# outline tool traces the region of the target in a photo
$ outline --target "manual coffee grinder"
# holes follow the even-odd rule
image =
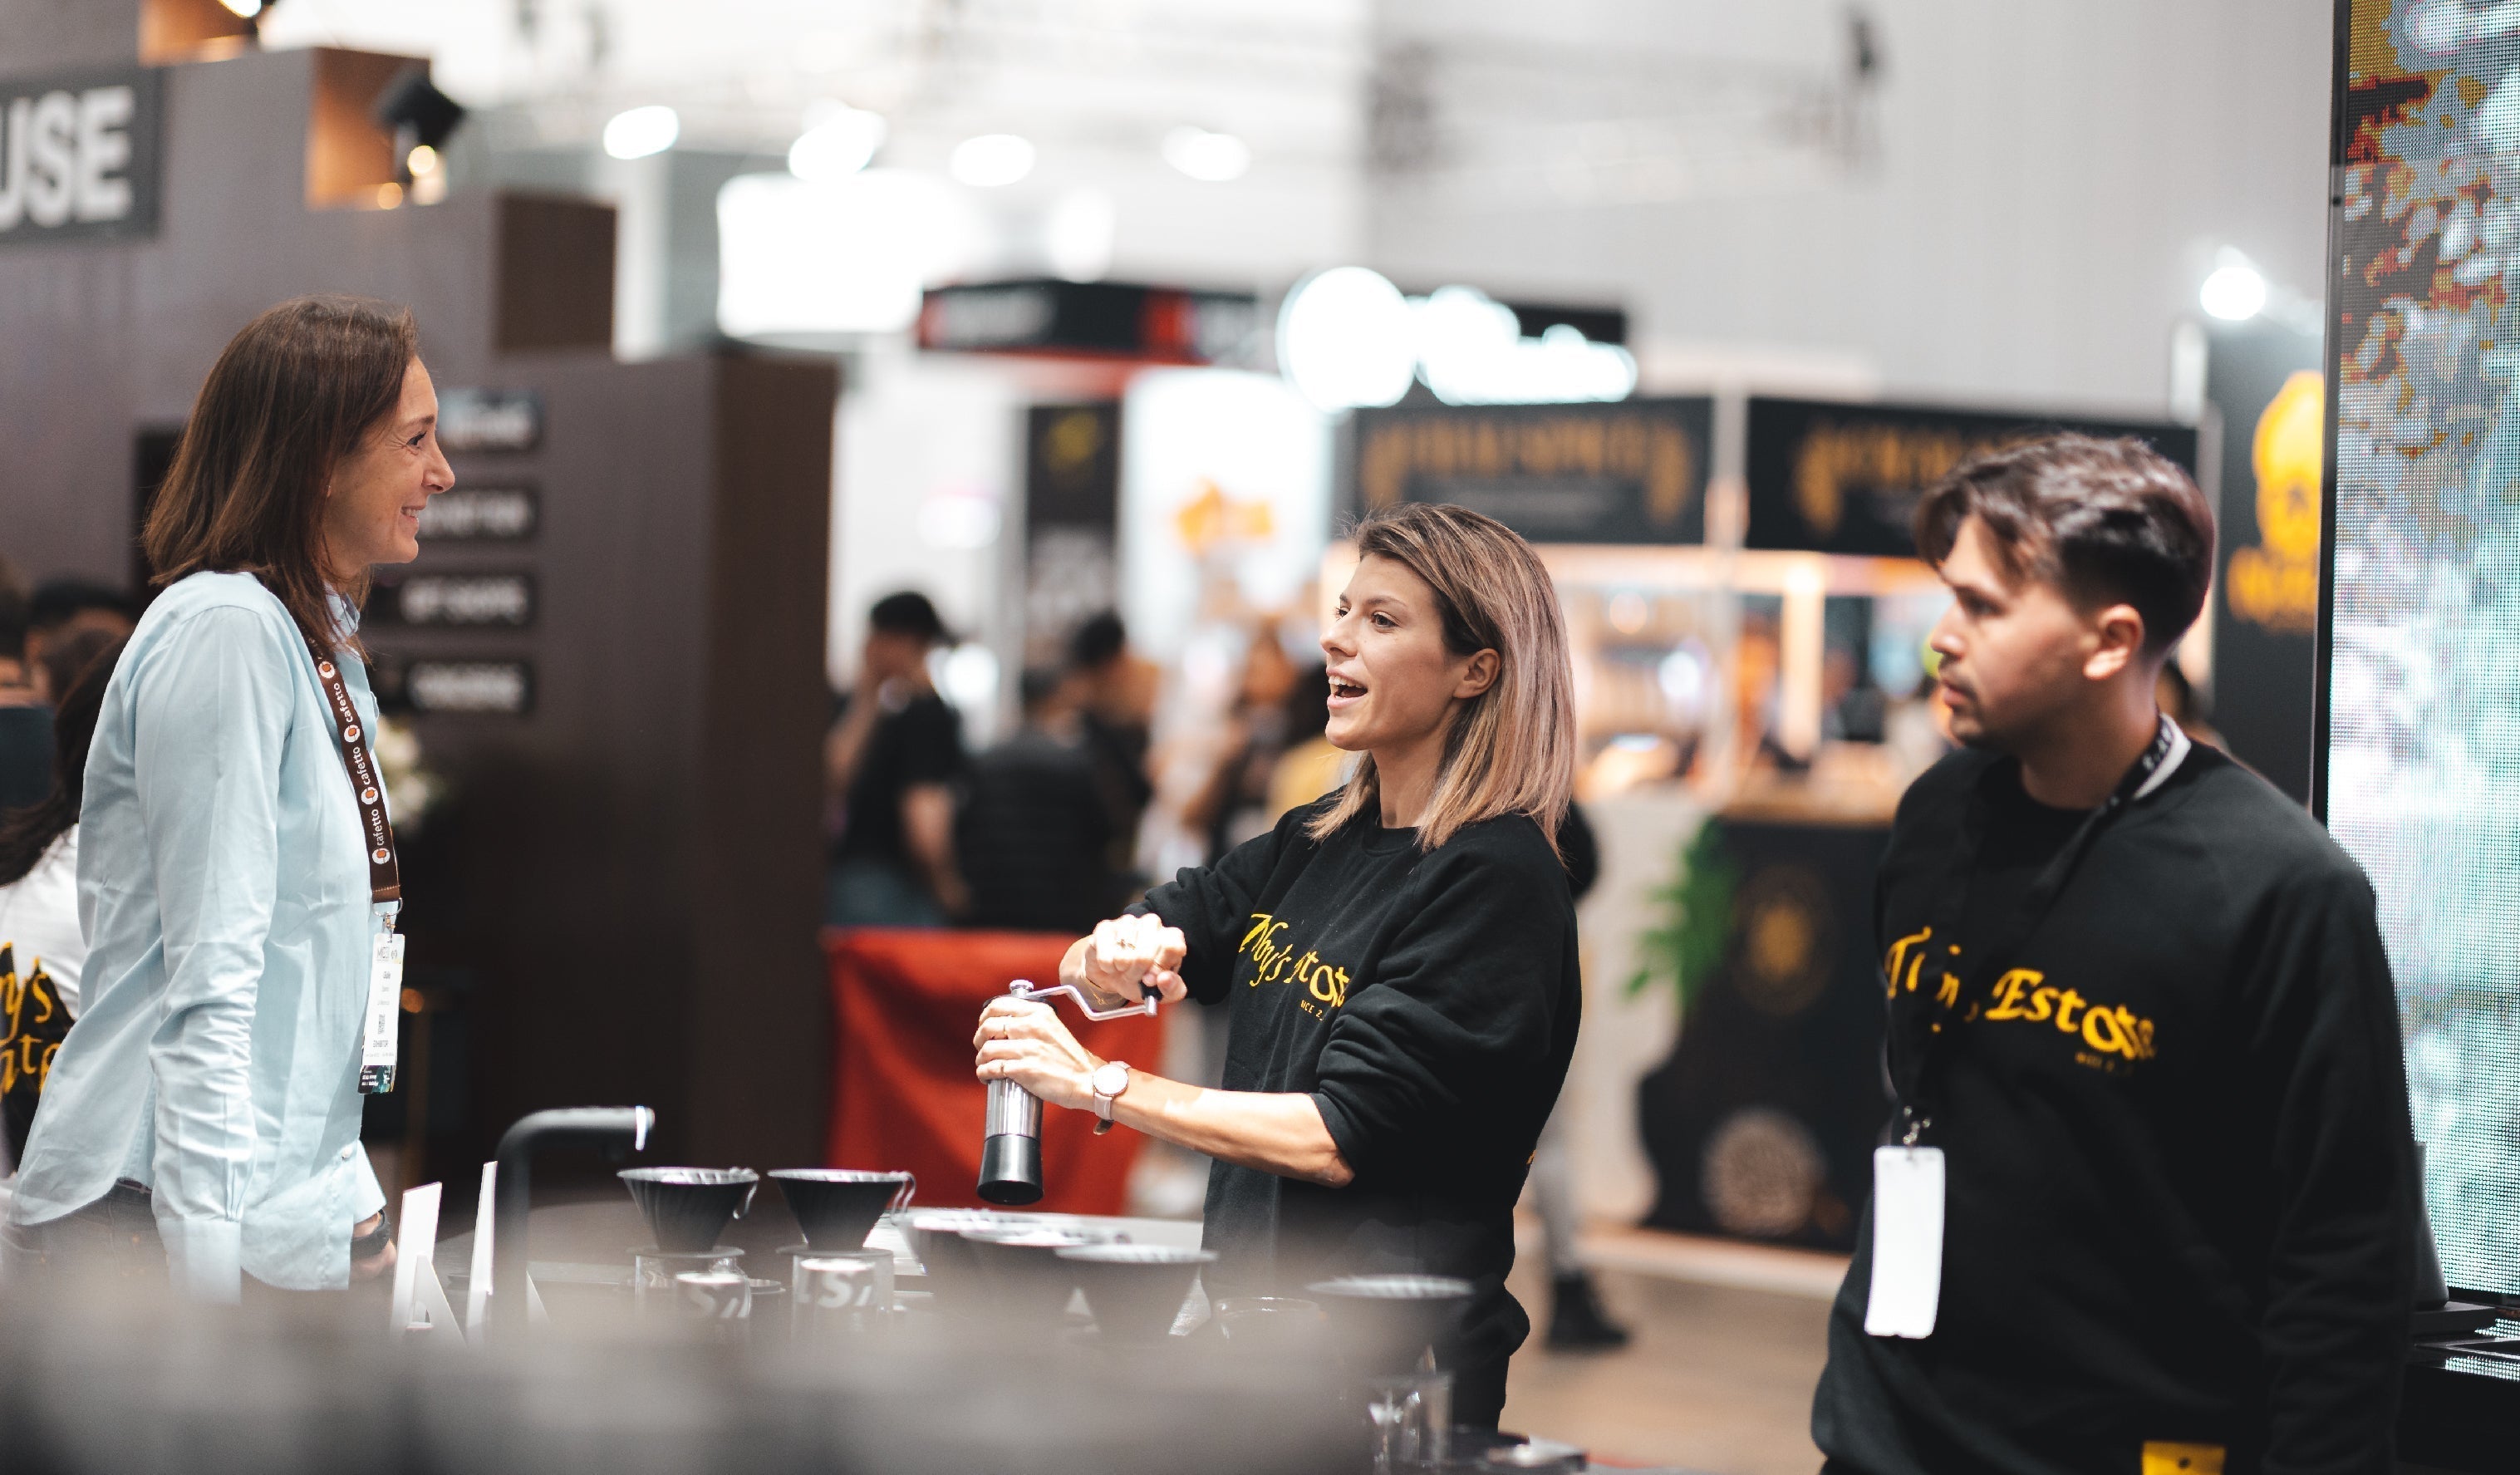
[[[981,1163],[977,1187],[978,1196],[991,1203],[1015,1206],[1034,1204],[1043,1196],[1040,1148],[1041,1101],[1011,1079],[996,1079],[989,1083]],[[1154,1016],[1159,996],[1147,988],[1140,1004],[1100,1010],[1075,987],[1063,984],[1038,989],[1029,980],[1012,980],[1007,992],[1015,998],[1040,1002],[1063,994],[1073,1000],[1086,1019],[1099,1022],[1134,1015]]]

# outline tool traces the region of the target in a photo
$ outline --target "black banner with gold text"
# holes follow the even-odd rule
[[[1536,543],[1702,544],[1713,401],[1699,397],[1541,405],[1400,407],[1359,410],[1349,430],[1348,506],[1360,514],[1407,501],[1452,503],[1493,516]]]
[[[1911,520],[1922,492],[1971,455],[2058,431],[2141,438],[2193,474],[2198,439],[2194,428],[2169,423],[2110,421],[1965,411],[1887,404],[1860,404],[1755,397],[1749,401],[1747,425],[1748,548],[1878,557],[1914,557]]]

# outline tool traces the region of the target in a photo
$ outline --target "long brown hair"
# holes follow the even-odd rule
[[[1571,661],[1554,584],[1532,547],[1493,518],[1451,505],[1406,503],[1375,512],[1359,526],[1355,537],[1360,558],[1385,557],[1410,569],[1434,591],[1445,647],[1456,657],[1493,648],[1501,663],[1495,682],[1452,715],[1441,772],[1419,827],[1419,849],[1432,851],[1467,825],[1516,812],[1530,817],[1553,845],[1572,796],[1576,749]],[[1361,761],[1334,804],[1308,823],[1307,832],[1318,841],[1379,806],[1378,779],[1370,753]]]
[[[339,626],[330,604],[322,556],[325,493],[334,471],[366,433],[397,409],[407,369],[419,350],[416,325],[409,309],[352,296],[306,296],[280,304],[259,315],[228,343],[202,385],[142,534],[143,551],[160,586],[203,570],[251,573],[283,603],[312,649],[358,648],[353,633]],[[367,594],[362,585],[337,592],[356,602]]]

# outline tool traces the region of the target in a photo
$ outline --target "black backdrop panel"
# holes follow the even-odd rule
[[[1745,545],[1754,549],[1905,558],[1915,556],[1910,522],[1923,490],[1968,457],[2007,443],[2064,429],[2102,436],[2136,435],[2193,472],[2198,439],[2194,428],[2176,425],[1754,397],[1748,407],[1746,469],[1749,509]]]
[[[1647,1224],[1656,1228],[1843,1250],[1850,1249],[1870,1181],[1870,1152],[1890,1109],[1879,1075],[1883,1009],[1870,928],[1870,901],[1886,827],[1724,822],[1725,849],[1738,875],[1723,967],[1690,1003],[1673,1056],[1640,1083],[1641,1131],[1659,1184]]]
[[[2298,801],[2307,803],[2310,794],[2312,699],[2318,573],[2323,388],[2318,370],[2320,338],[2262,319],[2248,324],[2218,326],[2209,336],[2206,388],[2221,425],[2218,574],[2213,605],[2215,662],[2213,721],[2233,753]]]

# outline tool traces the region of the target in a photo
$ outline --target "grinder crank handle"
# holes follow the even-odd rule
[[[1085,1018],[1097,1022],[1131,1016],[1155,1016],[1160,997],[1156,990],[1141,984],[1142,1000],[1138,1005],[1127,1005],[1114,1008],[1098,1010],[1084,993],[1072,985],[1062,983],[1045,988],[1035,986],[1028,980],[1016,979],[1010,985],[1010,996],[1029,1001],[1044,1002],[1062,994],[1072,999]]]

